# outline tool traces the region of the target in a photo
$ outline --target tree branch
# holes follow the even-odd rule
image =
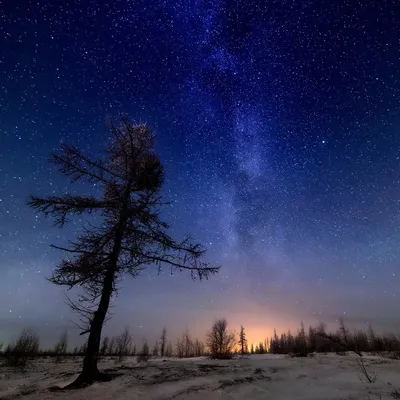
[[[113,179],[123,179],[118,174],[105,166],[104,162],[100,161],[94,161],[86,156],[75,146],[68,145],[64,144],[62,147],[61,154],[52,153],[50,157],[50,162],[59,166],[59,171],[64,174],[70,177],[73,182],[85,177],[91,182],[102,182],[106,184],[111,183]],[[108,179],[104,176],[106,172],[112,178]]]
[[[172,260],[178,258],[171,255],[166,254],[163,256],[158,256],[154,254],[147,254],[140,251],[135,251],[136,255],[141,257],[146,260],[145,263],[154,263],[160,266],[163,264],[167,264],[174,268],[181,270],[187,270],[191,271],[192,278],[195,278],[196,273],[200,280],[204,278],[208,279],[208,276],[218,273],[220,267],[208,267],[208,264],[204,262],[198,264],[198,257],[194,257],[194,258],[190,260],[186,257],[183,258],[182,262]],[[132,250],[123,246],[121,248],[122,250],[130,252]]]
[[[114,208],[114,203],[107,201],[101,201],[92,196],[79,196],[65,195],[67,196],[60,197],[54,196],[46,198],[42,198],[34,196],[30,196],[27,205],[45,214],[45,216],[50,216],[55,218],[55,224],[58,225],[63,226],[66,221],[67,215],[70,214],[80,215],[86,212],[91,213],[98,210],[103,210]]]

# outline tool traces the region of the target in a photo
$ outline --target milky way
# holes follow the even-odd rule
[[[124,282],[108,330],[115,334],[127,323],[137,337],[156,338],[165,324],[174,334],[187,327],[201,335],[215,317],[226,316],[234,328],[243,323],[257,340],[274,328],[283,329],[296,326],[301,320],[333,322],[340,315],[357,324],[372,322],[382,330],[397,326],[398,321],[394,305],[399,294],[400,222],[400,106],[399,11],[396,1],[217,1],[84,1],[76,2],[27,2],[23,5],[5,1],[0,6],[1,51],[0,56],[0,140],[0,267],[3,273],[0,283],[0,336],[11,337],[23,326],[34,326],[48,339],[68,325],[72,317],[64,303],[62,291],[44,280],[61,255],[49,249],[49,243],[62,243],[81,227],[78,219],[62,231],[25,206],[28,194],[44,195],[69,190],[67,182],[47,165],[47,155],[65,141],[76,143],[85,151],[96,154],[106,142],[105,115],[124,112],[137,121],[147,121],[157,133],[157,147],[167,170],[166,197],[175,201],[165,214],[178,237],[188,233],[206,245],[208,260],[223,265],[219,276],[206,283],[191,283],[186,275],[158,275],[151,269],[138,280]]]

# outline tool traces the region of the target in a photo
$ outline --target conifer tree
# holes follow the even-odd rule
[[[218,267],[211,267],[202,260],[203,248],[189,239],[177,241],[167,233],[168,226],[160,217],[162,206],[167,204],[162,198],[160,192],[164,182],[164,169],[154,149],[154,135],[146,124],[135,125],[124,116],[114,121],[110,120],[108,125],[111,136],[110,143],[100,159],[86,155],[76,146],[62,145],[61,152],[51,154],[50,161],[73,182],[88,183],[87,195],[65,194],[43,197],[30,196],[28,205],[54,219],[57,225],[62,226],[73,216],[91,216],[91,221],[82,228],[82,232],[65,247],[53,246],[67,253],[54,271],[51,282],[69,287],[80,287],[83,291],[79,302],[70,301],[70,306],[80,314],[85,324],[83,333],[89,333],[81,375],[68,387],[82,387],[97,381],[109,380],[110,376],[101,373],[97,366],[102,328],[107,316],[111,298],[118,288],[118,283],[126,274],[136,278],[145,268],[155,265],[160,269],[166,265],[172,270],[188,270],[193,278],[207,278],[218,271]],[[94,185],[100,194],[96,196],[92,194]]]

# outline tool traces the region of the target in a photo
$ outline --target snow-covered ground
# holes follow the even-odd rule
[[[126,359],[121,365],[110,359],[100,362],[100,369],[122,374],[110,382],[95,384],[85,389],[69,391],[50,391],[51,387],[58,386],[63,387],[75,378],[80,366],[80,360],[68,359],[59,365],[50,360],[40,360],[25,373],[10,371],[3,367],[0,370],[0,399],[18,399],[41,400],[50,399],[87,400],[96,399],[100,400],[171,399],[184,400],[205,399],[209,400],[218,399],[274,400],[285,399],[316,399],[320,400],[337,399],[349,400],[362,399],[367,400],[400,398],[395,395],[396,389],[400,394],[400,361],[383,359],[379,357],[366,356],[366,364],[368,371],[376,371],[377,379],[375,383],[361,382],[351,357],[329,354],[305,359],[271,355],[256,355],[225,361],[209,360],[205,358],[183,359],[151,360],[145,364],[137,364],[133,358]]]

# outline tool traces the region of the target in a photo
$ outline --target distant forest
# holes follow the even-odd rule
[[[168,338],[168,332],[165,327],[162,331],[159,340],[154,343],[150,344],[144,339],[140,345],[133,343],[130,331],[127,327],[119,336],[105,336],[102,340],[97,360],[107,357],[112,357],[121,362],[127,357],[136,357],[138,362],[147,362],[150,358],[165,357],[172,357],[185,358],[204,356],[217,359],[228,359],[238,356],[245,356],[255,354],[281,354],[296,357],[311,357],[316,353],[335,353],[341,355],[351,352],[361,357],[363,352],[372,353],[394,359],[400,359],[400,336],[392,333],[377,334],[371,326],[366,330],[350,330],[343,320],[339,320],[337,330],[329,333],[322,322],[315,327],[311,326],[306,330],[302,322],[296,333],[289,331],[278,335],[275,329],[273,336],[259,343],[248,343],[245,329],[242,325],[238,334],[228,329],[228,323],[224,318],[215,321],[203,340],[192,337],[187,329],[180,337],[173,341]],[[86,351],[86,343],[81,346],[72,348],[68,346],[68,337],[67,332],[63,333],[53,348],[49,349],[40,349],[40,337],[32,330],[24,329],[16,340],[4,347],[0,341],[1,357],[5,365],[12,367],[24,367],[32,360],[38,357],[54,357],[55,362],[62,362],[65,356],[84,356]]]

